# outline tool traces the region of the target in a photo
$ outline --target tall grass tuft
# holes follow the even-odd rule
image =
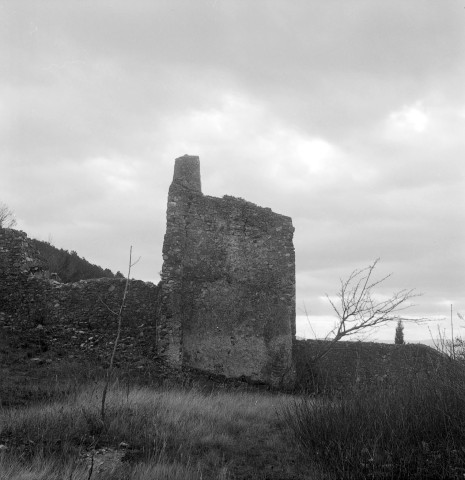
[[[446,362],[435,371],[428,375],[399,379],[391,385],[355,387],[341,399],[324,402],[315,402],[308,398],[287,407],[285,416],[299,444],[309,459],[318,462],[331,470],[341,479],[384,478],[443,479],[465,478],[465,372],[457,363]]]

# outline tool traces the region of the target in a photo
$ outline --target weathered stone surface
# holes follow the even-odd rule
[[[54,347],[54,351],[61,351],[65,355],[99,359],[106,363],[111,351],[116,331],[116,314],[121,304],[125,283],[125,279],[96,279],[70,283],[62,283],[50,278],[48,266],[31,244],[24,232],[8,229],[0,229],[0,330],[16,333],[27,343],[36,344],[39,352]],[[156,327],[159,298],[159,288],[154,284],[132,280],[123,315],[122,334],[119,349],[119,358],[132,359],[156,355]]]
[[[201,192],[200,160],[198,156],[191,156],[187,154],[176,159],[175,162],[173,180],[187,188],[200,192]]]
[[[243,377],[276,385],[291,383],[293,379],[292,345],[295,334],[295,256],[292,238],[294,230],[291,219],[237,198],[227,196],[220,198],[204,196],[200,189],[200,168],[198,157],[185,156],[177,159],[175,173],[168,197],[167,226],[163,249],[162,292],[161,316],[159,326],[159,351],[172,365],[187,366],[233,377]],[[194,181],[185,178],[187,174],[192,175]]]
[[[315,363],[311,362],[322,349],[327,348],[328,342],[321,340],[296,340],[294,351],[297,375],[297,388],[308,390],[320,393],[341,393],[355,385],[384,384],[394,384],[399,380],[414,375],[423,375],[435,370],[439,363],[447,360],[444,356],[427,345],[417,344],[396,345],[371,342],[341,341],[334,344],[329,353]]]

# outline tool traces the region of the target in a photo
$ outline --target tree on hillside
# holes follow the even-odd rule
[[[7,205],[2,202],[0,202],[0,227],[3,228],[12,228],[17,225],[16,219],[14,213]]]
[[[377,280],[373,279],[373,273],[380,259],[378,259],[366,268],[354,270],[346,280],[340,279],[340,287],[336,297],[331,298],[327,293],[326,296],[337,316],[336,326],[327,336],[328,344],[313,359],[313,363],[325,356],[338,341],[345,337],[381,326],[389,322],[402,320],[421,321],[403,318],[399,313],[413,305],[408,302],[412,298],[418,296],[413,289],[407,290],[401,290],[384,299],[375,293],[375,289],[392,275],[390,274]]]
[[[403,334],[404,327],[402,321],[402,319],[399,319],[397,323],[395,334],[395,344],[397,344],[401,345],[405,343],[404,340],[404,332]]]

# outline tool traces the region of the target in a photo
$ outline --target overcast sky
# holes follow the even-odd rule
[[[88,0],[0,0],[0,199],[16,212],[19,227],[31,236],[77,252],[93,263],[125,272],[130,244],[142,259],[132,272],[136,278],[157,282],[162,263],[161,250],[165,228],[166,200],[175,158],[186,153],[200,156],[204,194],[238,196],[293,218],[296,246],[298,335],[312,335],[303,314],[304,302],[319,337],[332,327],[331,311],[324,295],[337,293],[339,279],[379,258],[378,275],[394,274],[379,291],[383,295],[408,287],[422,293],[408,313],[412,316],[448,317],[450,308],[465,313],[465,0],[291,0],[116,0],[95,2]],[[405,326],[406,341],[429,339],[428,326]],[[393,340],[394,326],[386,333],[376,332],[371,339]]]

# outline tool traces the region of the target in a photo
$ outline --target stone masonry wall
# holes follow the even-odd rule
[[[174,179],[169,191],[167,214],[167,229],[163,248],[162,299],[159,332],[159,352],[173,365],[186,366],[231,377],[244,377],[250,380],[278,385],[293,382],[293,365],[292,352],[295,333],[295,257],[292,239],[294,230],[291,219],[237,198],[227,196],[220,198],[203,196],[200,186],[200,170],[198,157],[185,156],[176,160]]]
[[[432,348],[422,344],[413,344],[399,345],[370,342],[340,341],[336,343],[331,349],[328,354],[315,363],[311,362],[321,349],[325,348],[328,342],[319,340],[297,340],[295,344],[295,355],[297,375],[297,387],[317,393],[334,393],[341,392],[358,384],[364,385],[386,383],[394,383],[399,379],[414,374],[426,374],[437,367],[439,362],[444,361],[444,357]]]
[[[24,342],[37,343],[40,350],[53,348],[53,351],[106,361],[111,350],[116,332],[116,315],[109,310],[117,311],[121,303],[125,283],[125,279],[98,279],[82,281],[68,284],[50,280],[47,265],[31,245],[25,233],[10,229],[0,229],[0,331],[6,335],[22,338]],[[119,347],[119,356],[129,360],[139,361],[147,356],[154,357],[156,353],[156,323],[159,306],[159,288],[153,284],[131,280],[123,317],[121,341]]]
[[[6,229],[0,228],[0,312],[15,314],[19,311],[24,311],[25,305],[35,301],[37,297],[38,304],[41,301],[40,290],[35,293],[29,288],[31,278],[47,279],[49,276],[48,266],[28,240],[27,235],[23,232],[10,229]],[[27,303],[25,300],[26,295],[28,299]]]

